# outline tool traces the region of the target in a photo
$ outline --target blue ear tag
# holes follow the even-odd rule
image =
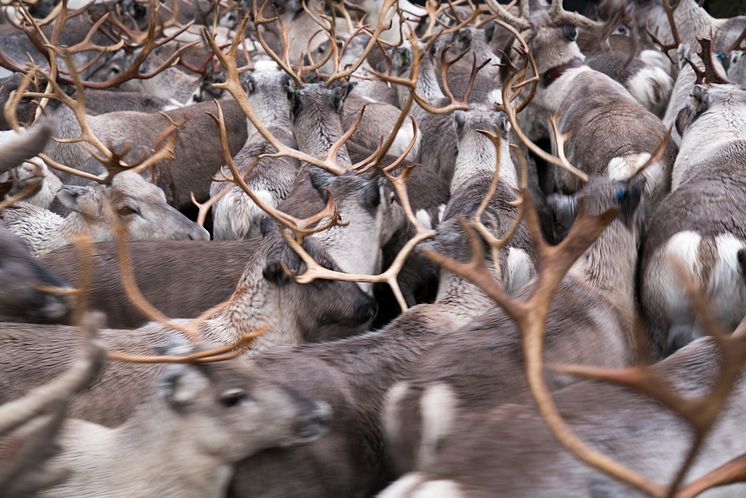
[[[616,193],[616,195],[617,201],[621,201],[627,192],[626,189],[620,188]]]
[[[718,51],[716,54],[718,58],[721,62],[725,60],[726,58],[726,53],[723,51]]]

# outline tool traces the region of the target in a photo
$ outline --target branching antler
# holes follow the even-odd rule
[[[687,57],[685,59],[695,73],[697,84],[707,84],[711,83],[720,84],[727,84],[731,83],[726,77],[721,74],[717,64],[713,58],[712,45],[711,40],[707,39],[699,39],[700,48],[697,53],[704,66],[705,70],[701,70],[698,65]]]
[[[662,2],[670,28],[672,39],[672,43],[664,43],[646,24],[646,31],[652,40],[671,61],[675,66],[676,62],[670,52],[670,51],[678,48],[682,41],[678,31],[678,29],[675,18],[675,11],[679,4],[673,7],[670,0],[662,0]]]

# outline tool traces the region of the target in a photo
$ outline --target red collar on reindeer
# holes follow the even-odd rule
[[[585,61],[579,57],[575,57],[566,63],[547,70],[542,77],[542,83],[544,87],[547,87],[564,74],[569,69],[581,67],[585,65]]]

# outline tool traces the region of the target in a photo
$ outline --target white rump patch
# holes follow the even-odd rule
[[[379,494],[376,498],[411,498],[412,492],[416,487],[420,483],[423,481],[423,477],[421,473],[409,473],[404,475],[390,485]]]
[[[504,285],[509,294],[513,294],[524,286],[530,281],[534,274],[535,270],[534,266],[528,254],[522,249],[510,247],[508,252],[507,263],[507,275],[505,276]]]
[[[431,217],[427,211],[422,209],[416,211],[415,217],[425,228],[429,230],[433,228]]]
[[[660,286],[658,290],[663,294],[669,321],[674,324],[669,331],[667,339],[669,344],[679,343],[683,344],[691,341],[695,335],[694,324],[682,319],[688,315],[689,303],[681,288],[681,284],[671,263],[671,259],[677,259],[689,277],[695,282],[699,282],[700,266],[698,255],[699,247],[702,239],[701,235],[693,231],[683,231],[675,234],[666,243],[661,264]]]
[[[660,116],[664,113],[672,91],[674,83],[673,79],[668,75],[664,69],[652,66],[644,68],[635,74],[627,83],[627,88],[634,98],[643,106],[655,114]]]
[[[457,399],[451,387],[444,383],[437,383],[427,387],[420,401],[422,424],[422,438],[419,448],[417,466],[421,468],[434,456],[438,442],[449,433],[456,414]]]
[[[384,434],[387,441],[393,441],[399,437],[400,429],[400,421],[398,416],[401,401],[408,391],[409,384],[406,382],[399,382],[390,388],[386,394],[383,407],[382,420],[384,430]]]
[[[411,494],[411,498],[460,498],[464,496],[456,482],[451,480],[437,480],[426,482],[421,485]]]
[[[743,241],[728,233],[717,235],[715,241],[717,249],[718,259],[710,279],[708,289],[711,301],[725,327],[732,327],[740,321],[744,314],[746,306],[746,289],[737,256],[738,252],[746,246]]]

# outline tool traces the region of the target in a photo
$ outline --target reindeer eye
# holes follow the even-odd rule
[[[248,397],[246,393],[243,390],[236,389],[230,390],[223,393],[220,399],[220,402],[223,406],[228,408],[237,406],[243,403]]]
[[[128,216],[136,214],[138,215],[140,214],[138,210],[129,206],[124,206],[120,207],[117,211],[117,213],[121,216]]]

